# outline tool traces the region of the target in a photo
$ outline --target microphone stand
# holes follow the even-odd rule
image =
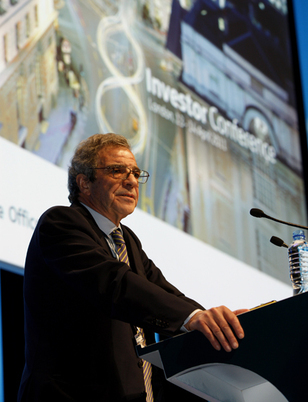
[[[252,208],[250,211],[250,215],[254,216],[252,217],[262,218],[266,218],[274,221],[280,223],[290,226],[296,227],[304,230],[308,230],[308,227],[302,225],[291,223],[274,218],[266,214],[261,210],[256,208]]]

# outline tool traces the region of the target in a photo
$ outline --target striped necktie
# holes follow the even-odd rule
[[[111,234],[112,237],[117,247],[118,257],[119,255],[119,260],[129,265],[129,262],[126,245],[122,233],[120,229],[115,229]],[[143,373],[145,388],[147,395],[146,402],[153,402],[154,400],[152,386],[151,382],[152,374],[152,367],[150,363],[144,360],[143,361]],[[144,332],[142,328],[137,328],[137,334],[141,335],[141,339],[143,339],[145,344],[145,339]]]

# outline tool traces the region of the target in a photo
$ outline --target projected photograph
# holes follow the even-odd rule
[[[249,214],[250,208],[259,208],[274,217],[301,224],[306,224],[306,213],[299,130],[287,4],[287,0],[229,0],[38,0],[13,2],[8,0],[0,2],[0,21],[3,40],[0,45],[0,100],[0,136],[53,164],[66,170],[77,144],[92,134],[114,132],[126,136],[130,141],[139,166],[150,172],[150,181],[140,189],[139,208],[233,257],[289,284],[285,253],[268,242],[273,234],[290,243],[292,238],[292,229],[269,221],[252,218]]]

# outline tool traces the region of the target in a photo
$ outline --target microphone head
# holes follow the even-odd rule
[[[270,242],[279,247],[283,247],[288,248],[288,245],[281,239],[275,236],[272,236],[270,240]]]
[[[254,218],[255,217],[259,218],[264,217],[266,216],[264,212],[261,210],[256,208],[252,208],[250,211],[250,216],[251,214]]]

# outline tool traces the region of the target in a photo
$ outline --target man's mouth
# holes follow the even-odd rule
[[[135,200],[135,198],[134,194],[128,193],[125,193],[121,194],[117,194],[120,196],[124,197],[128,197],[134,200]]]

